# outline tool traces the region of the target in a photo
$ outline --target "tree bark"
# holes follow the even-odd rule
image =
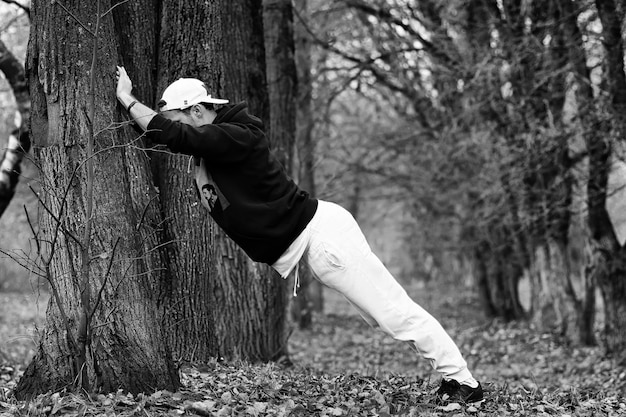
[[[97,2],[64,1],[62,5],[58,2],[34,2],[32,10],[32,23],[27,62],[32,104],[32,133],[35,160],[41,168],[42,191],[40,195],[42,210],[38,240],[40,246],[39,273],[48,278],[54,295],[47,309],[45,327],[36,355],[15,390],[16,398],[28,398],[40,393],[74,387],[109,392],[121,389],[136,393],[156,389],[176,390],[179,385],[179,378],[164,340],[161,323],[162,315],[156,295],[160,293],[160,273],[164,266],[157,250],[156,227],[160,222],[156,196],[149,180],[149,166],[146,159],[127,144],[138,145],[129,127],[116,127],[111,121],[122,117],[115,99],[115,65],[119,63],[117,36],[111,14],[98,18],[108,7]],[[95,136],[94,153],[88,154],[91,133]],[[86,168],[88,160],[93,162],[94,175],[90,176]],[[83,250],[89,248],[88,263],[84,265]],[[92,233],[82,240],[89,221]],[[90,203],[93,207],[92,217],[86,217]],[[93,201],[89,202],[89,187],[93,187]],[[83,377],[78,387],[74,383]]]
[[[312,94],[313,88],[313,81],[311,76],[312,64],[312,45],[310,32],[310,14],[308,0],[295,0],[294,5],[295,14],[294,21],[294,32],[295,58],[298,82],[297,84],[296,149],[297,162],[294,175],[298,180],[299,185],[312,196],[316,197],[315,170],[315,161],[316,149],[313,134],[315,123]],[[324,308],[323,285],[312,276],[311,271],[307,268],[301,268],[300,282],[301,286],[298,297],[294,301],[291,311],[292,317],[300,328],[311,328],[313,312],[323,313]]]
[[[268,132],[271,145],[275,153],[289,174],[293,172],[292,166],[296,125],[297,75],[296,71],[292,5],[290,0],[263,0],[263,14],[265,45],[265,57],[267,72],[267,84],[270,107],[270,115]]]
[[[271,112],[270,117],[270,138],[274,151],[290,174],[298,179],[295,166],[293,162],[295,145],[298,139],[297,118],[301,111],[300,106],[300,86],[307,90],[309,85],[299,85],[296,61],[297,53],[295,49],[294,16],[291,0],[263,0],[264,16],[267,73],[269,96]],[[308,268],[302,265],[297,271],[298,278],[294,285],[293,299],[289,288],[287,297],[291,300],[290,307],[292,318],[300,328],[310,327],[312,320],[312,309],[310,303],[310,291],[313,278]]]

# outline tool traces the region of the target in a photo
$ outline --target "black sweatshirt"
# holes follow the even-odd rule
[[[173,152],[187,154],[203,160],[196,170],[202,170],[205,165],[208,179],[197,183],[200,192],[207,198],[203,202],[216,222],[254,261],[272,264],[280,257],[305,228],[315,213],[318,202],[296,185],[270,151],[268,142],[260,119],[248,113],[246,102],[221,108],[212,124],[196,127],[183,123],[170,121],[158,113],[150,122],[147,128],[147,134],[154,142],[166,145]]]

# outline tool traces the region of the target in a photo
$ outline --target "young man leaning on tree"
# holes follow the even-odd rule
[[[159,112],[154,111],[134,98],[132,94],[132,83],[123,67],[117,67],[117,98],[140,128],[156,143],[166,145],[171,151],[193,156],[195,161],[195,179],[201,202],[221,229],[255,261],[269,264],[285,278],[294,270],[297,281],[299,261],[304,260],[319,281],[342,294],[371,326],[380,328],[397,340],[409,342],[443,378],[437,394],[442,401],[474,403],[483,399],[483,388],[473,377],[456,345],[437,320],[411,299],[370,248],[358,225],[350,213],[337,204],[312,198],[292,181],[270,151],[261,120],[248,113],[246,102],[228,106],[228,100],[212,98],[203,82],[192,78],[181,78],[166,88],[158,104]]]

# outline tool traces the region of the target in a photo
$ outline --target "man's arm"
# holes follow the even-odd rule
[[[117,88],[116,92],[118,101],[128,110],[130,106],[129,116],[134,120],[141,129],[145,131],[149,123],[157,113],[147,106],[140,102],[131,94],[132,90],[132,83],[124,67],[118,66],[116,72],[117,84]]]
[[[263,145],[265,136],[260,128],[243,124],[224,123],[203,125],[198,127],[184,123],[170,120],[159,114],[152,118],[148,135],[154,142],[166,145],[172,152],[203,157],[209,161],[224,163],[240,161],[244,159],[256,148]]]

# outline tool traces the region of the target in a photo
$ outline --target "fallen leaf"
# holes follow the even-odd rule
[[[190,404],[186,407],[187,410],[195,413],[202,416],[212,417],[215,414],[211,411],[215,408],[216,401],[206,400],[204,401],[194,402]]]
[[[229,392],[224,392],[221,397],[221,401],[227,404],[232,402],[233,398],[233,395]]]
[[[230,416],[232,413],[232,408],[228,406],[225,406],[221,408],[216,414],[217,417]]]
[[[459,410],[462,408],[460,404],[458,403],[450,403],[446,405],[438,407],[437,408],[445,412],[449,412]]]

